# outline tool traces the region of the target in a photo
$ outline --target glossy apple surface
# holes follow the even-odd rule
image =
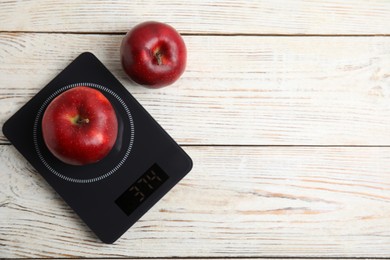
[[[110,102],[99,90],[90,87],[82,86],[78,86],[66,91],[61,94],[51,101],[44,113],[42,120],[42,133],[45,144],[53,155],[65,163],[73,165],[84,165],[97,162],[102,159],[109,153],[116,141],[118,130],[118,123],[115,111]]]
[[[122,41],[120,52],[121,52],[121,60],[122,66],[127,75],[136,83],[152,88],[164,87],[173,83],[183,74],[186,66],[187,56],[187,52],[185,44],[179,33],[171,26],[163,23],[150,21],[142,23],[136,26],[126,34]]]

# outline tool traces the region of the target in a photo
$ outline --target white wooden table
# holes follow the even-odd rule
[[[0,121],[1,125],[78,55],[85,51],[93,52],[190,155],[194,162],[193,171],[119,240],[113,245],[103,245],[1,133],[0,142],[0,258],[61,258],[65,257],[108,258],[268,258],[377,258],[390,257],[390,0],[321,1],[227,1],[82,1],[76,0],[64,1],[46,0],[28,1],[2,0],[0,4]],[[152,90],[133,85],[126,78],[119,61],[119,46],[124,33],[137,24],[147,20],[155,20],[171,24],[183,35],[188,49],[188,66],[182,78],[173,85],[159,90]]]

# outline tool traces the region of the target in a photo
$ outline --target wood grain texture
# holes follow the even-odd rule
[[[119,47],[123,35],[35,34],[1,33],[0,38],[0,83],[0,125],[16,111],[83,51],[92,51],[180,144],[300,145],[390,145],[390,37],[285,37],[211,36],[207,37],[185,36],[189,54],[187,69],[182,78],[172,86],[158,90],[152,90],[132,85],[121,70],[119,59]],[[7,142],[4,136],[0,135],[0,142]]]
[[[283,147],[184,147],[194,161],[194,170],[136,224],[114,245],[102,245],[95,237],[12,146],[0,145],[0,172],[0,239],[1,257],[220,257],[265,257],[269,256],[338,257],[385,257],[390,255],[390,173],[389,166],[390,161],[390,148],[364,147],[315,148]]]
[[[146,20],[156,20],[170,23],[182,33],[199,34],[323,34],[331,35],[344,34],[358,34],[373,35],[390,33],[390,2],[385,0],[323,1],[291,0],[259,1],[236,1],[232,0],[216,1],[205,0],[185,2],[179,1],[129,1],[125,0],[115,1],[79,1],[75,0],[67,1],[50,0],[28,1],[11,1],[0,1],[0,31],[22,31],[109,32],[124,32],[136,24]]]

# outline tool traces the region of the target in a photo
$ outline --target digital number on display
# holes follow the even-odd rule
[[[128,215],[129,215],[140,205],[164,183],[168,179],[168,175],[156,164],[155,164],[150,168],[133,184],[115,201],[118,206]]]

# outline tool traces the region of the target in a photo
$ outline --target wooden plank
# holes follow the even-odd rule
[[[151,2],[122,0],[116,1],[82,1],[78,0],[64,1],[53,0],[23,1],[0,1],[0,31],[51,31],[94,32],[124,32],[136,24],[146,20],[156,20],[170,23],[182,33],[199,34],[318,34],[332,35],[337,34],[364,34],[373,35],[390,33],[390,2],[381,0],[368,1],[364,0],[344,1],[309,1],[301,0],[285,1],[281,0],[271,1],[253,1],[249,0],[243,1],[226,0],[222,1],[210,1],[206,0],[186,2],[178,1],[155,1]]]
[[[172,86],[158,90],[152,90],[132,85],[125,76],[120,66],[119,49],[122,36],[113,35],[43,34],[24,34],[2,33],[0,37],[0,119],[0,125],[54,77],[82,51],[92,51],[119,79],[176,140],[182,144],[299,145],[390,145],[390,37],[241,37],[213,36],[205,37],[185,36],[189,54],[187,69],[182,78]],[[6,142],[4,136],[0,135],[0,142]]]
[[[390,171],[388,166],[390,162],[390,148],[302,147],[185,147],[194,161],[194,170],[114,245],[103,245],[95,237],[24,159],[17,152],[13,146],[0,145],[0,172],[0,235],[1,257],[99,257],[278,257],[283,256],[296,257],[390,257]]]

